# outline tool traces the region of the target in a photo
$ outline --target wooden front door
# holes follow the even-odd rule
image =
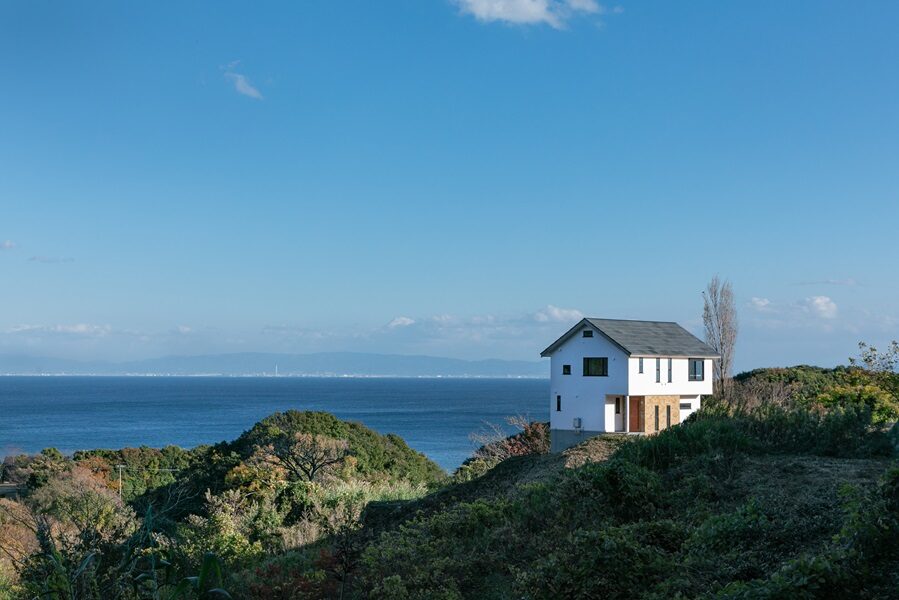
[[[630,399],[629,412],[629,431],[636,432],[643,430],[641,417],[643,412],[643,397],[633,396]]]

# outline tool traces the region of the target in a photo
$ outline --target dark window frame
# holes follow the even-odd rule
[[[581,337],[588,338],[592,338],[593,336],[593,330],[590,330],[588,329],[583,331],[583,336]]]
[[[561,412],[561,399],[562,399],[561,395],[556,395],[556,412]]]
[[[616,415],[621,414],[621,397],[616,397],[615,400],[615,413]]]
[[[656,358],[656,383],[661,383],[661,358]]]
[[[667,405],[666,406],[666,427],[670,427],[671,425],[671,405],[669,404]]]
[[[571,375],[571,366],[570,364],[566,364],[562,366],[562,375]]]
[[[582,372],[583,376],[594,377],[598,376],[607,377],[608,375],[608,357],[583,357],[583,370]],[[591,361],[599,361],[599,366],[598,373],[590,372],[593,370],[589,366]]]
[[[673,380],[673,360],[672,358],[668,358],[667,371],[667,376],[668,374],[667,382],[672,384]]]
[[[679,407],[681,411],[691,411],[692,409],[692,403],[688,402],[681,402]]]
[[[705,381],[704,375],[705,371],[704,366],[704,359],[690,358],[688,360],[688,377],[689,381]],[[698,373],[695,366],[699,366]]]
[[[644,358],[639,356],[638,361],[638,371],[639,375],[644,373]]]
[[[654,415],[654,419],[655,431],[659,431],[659,406],[655,405]]]

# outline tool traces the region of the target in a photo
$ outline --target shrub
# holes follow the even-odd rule
[[[444,481],[447,476],[438,465],[422,454],[413,450],[399,437],[392,434],[382,435],[358,423],[345,422],[328,413],[291,411],[276,413],[264,419],[242,435],[230,447],[244,459],[248,459],[258,447],[266,447],[274,440],[286,435],[304,434],[345,441],[348,446],[349,455],[354,458],[354,470],[358,476],[371,479],[406,479],[413,483],[433,484]]]
[[[557,598],[593,598],[628,599],[637,596],[639,590],[648,588],[669,576],[679,566],[672,560],[671,547],[676,548],[684,535],[678,526],[669,521],[663,521],[648,527],[644,524],[629,525],[598,530],[577,530],[559,542],[554,551],[544,559],[518,571],[515,588],[520,597],[551,600]],[[656,535],[662,538],[664,546],[652,543]]]

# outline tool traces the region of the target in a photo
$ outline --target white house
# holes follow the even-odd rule
[[[558,451],[576,444],[591,436],[606,432],[653,433],[682,421],[700,407],[701,396],[713,393],[713,359],[721,358],[713,349],[674,322],[601,319],[585,318],[543,351],[540,356],[551,358],[551,376],[550,421],[552,449]]]

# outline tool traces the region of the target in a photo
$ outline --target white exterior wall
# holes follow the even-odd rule
[[[614,403],[607,404],[606,395],[626,395],[628,384],[628,356],[599,332],[594,332],[593,338],[584,338],[581,329],[551,354],[551,370],[550,425],[552,429],[573,430],[573,418],[581,418],[583,431],[614,431]],[[608,357],[608,376],[583,376],[583,357]],[[571,375],[562,375],[562,367],[566,364],[571,365]],[[556,411],[556,395],[561,395],[561,411]]]
[[[691,407],[690,410],[680,409],[680,422],[684,422],[688,417],[699,409],[701,405],[701,397],[697,395],[698,396],[681,396],[680,402],[682,406],[686,403],[690,403]]]
[[[689,381],[689,369],[688,358],[672,358],[672,383],[668,383],[667,357],[661,357],[661,382],[656,384],[656,357],[644,357],[644,372],[639,374],[639,358],[631,356],[628,360],[628,394],[640,396],[651,395],[681,395],[686,396],[709,395],[713,393],[713,370],[712,359],[704,359],[704,381]]]

